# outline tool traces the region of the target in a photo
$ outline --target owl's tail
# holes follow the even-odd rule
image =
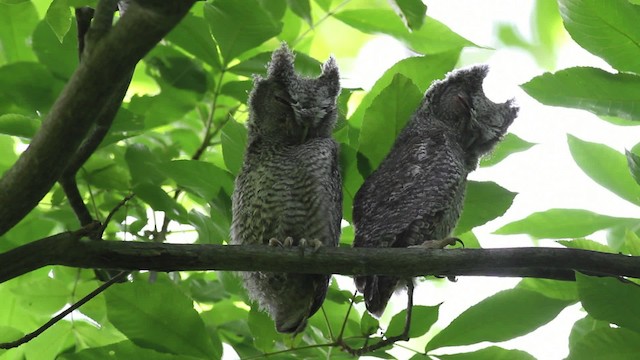
[[[375,276],[361,276],[355,277],[355,281],[356,287],[360,292],[364,294],[365,304],[368,311],[374,316],[379,318],[383,313],[392,295],[400,283],[400,279],[394,277],[373,275]]]

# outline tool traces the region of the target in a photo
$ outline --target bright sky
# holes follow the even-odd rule
[[[505,216],[474,230],[484,248],[532,246],[532,241],[526,236],[499,236],[491,233],[501,226],[522,218],[533,212],[554,208],[579,208],[613,216],[632,217],[640,216],[638,207],[625,201],[593,182],[573,162],[567,144],[567,133],[584,140],[603,143],[621,152],[640,142],[640,127],[625,127],[612,125],[585,111],[544,106],[531,98],[517,86],[546,71],[538,67],[531,55],[522,50],[505,48],[498,41],[495,34],[497,23],[513,23],[527,40],[532,36],[529,21],[533,4],[532,0],[523,1],[497,0],[485,1],[463,0],[426,0],[429,15],[476,44],[498,50],[466,49],[460,62],[464,66],[480,62],[490,64],[491,71],[485,83],[485,92],[493,101],[502,101],[514,96],[521,109],[510,131],[527,141],[539,144],[525,152],[513,155],[494,167],[478,170],[469,177],[475,180],[491,180],[519,194]],[[416,290],[416,303],[427,305],[442,303],[439,320],[435,326],[442,328],[467,308],[499,290],[513,287],[520,279],[461,277],[458,282],[432,281],[421,283]],[[551,323],[526,336],[499,345],[503,347],[523,349],[541,360],[563,359],[568,353],[568,336],[574,321],[584,316],[578,304],[564,311]],[[379,37],[364,47],[352,68],[363,70],[346,73],[346,77],[365,88],[370,88],[378,77],[396,61],[411,54],[390,37]],[[557,69],[575,66],[594,66],[613,71],[604,61],[584,51],[568,37],[559,55]],[[386,314],[392,314],[404,308],[405,298],[404,294],[394,297],[393,309]],[[424,350],[424,341],[410,341],[409,346],[418,350]],[[451,352],[465,352],[491,345],[483,344],[465,349],[451,349]],[[413,353],[400,350],[396,355],[409,358]],[[604,241],[604,234],[597,234],[590,239]],[[340,284],[347,286],[350,280],[340,278]],[[544,246],[554,246],[552,241],[542,241]]]

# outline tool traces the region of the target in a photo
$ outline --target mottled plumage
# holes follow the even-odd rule
[[[248,144],[242,169],[236,180],[233,198],[233,214],[231,243],[243,245],[268,244],[299,245],[301,240],[327,246],[338,246],[342,209],[341,179],[338,166],[338,145],[332,138],[332,130],[337,117],[336,100],[340,90],[338,69],[332,57],[323,65],[322,74],[317,78],[305,78],[296,73],[293,66],[294,56],[284,44],[273,53],[266,78],[256,77],[253,89],[249,97]],[[244,272],[243,277],[245,286],[251,298],[259,303],[274,319],[278,331],[298,333],[304,329],[308,318],[318,310],[326,296],[330,275],[318,275],[254,272]]]
[[[427,91],[420,106],[396,140],[390,152],[377,169],[366,180],[354,198],[353,218],[356,230],[354,247],[405,247],[419,245],[431,240],[442,240],[449,237],[459,218],[463,204],[467,175],[476,168],[480,157],[491,150],[503,136],[517,115],[517,109],[511,100],[501,104],[492,103],[483,93],[482,84],[488,70],[488,66],[476,66],[450,73],[445,80],[434,82]],[[355,279],[358,290],[364,294],[367,309],[373,314],[379,316],[383,313],[389,299],[399,284],[399,279],[387,276],[360,276]],[[425,245],[444,246],[443,242],[433,242]]]

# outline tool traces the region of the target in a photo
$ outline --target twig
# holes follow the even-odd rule
[[[357,291],[355,291],[353,295],[348,308],[339,334],[337,340],[336,338],[336,343],[342,343],[344,332],[345,331],[348,318],[353,307],[353,304],[357,295]]]
[[[77,183],[75,179],[75,174],[68,176],[63,175],[59,181],[65,194],[67,199],[81,226],[85,226],[93,221],[93,219],[86,205],[83,200],[78,188]]]
[[[351,354],[351,355],[358,356],[375,351],[394,344],[399,341],[408,341],[411,323],[413,300],[414,284],[410,278],[407,282],[407,304],[405,325],[401,334],[394,336],[388,337],[373,344],[369,345],[365,344],[362,348],[352,348],[342,341],[337,341],[341,348]]]
[[[99,232],[99,236],[102,237],[106,229],[112,218],[119,209],[123,206],[131,199],[136,195],[133,194],[129,194],[114,207],[110,212],[102,225],[102,226]]]
[[[128,274],[128,272],[120,272],[120,273],[108,281],[104,283],[93,291],[54,317],[36,330],[13,342],[0,343],[0,349],[8,349],[17,347],[33,339],[58,322],[71,313],[115,283],[118,282]]]
[[[75,10],[76,19],[78,50],[79,59],[81,59],[85,46],[85,36],[90,26],[93,17],[95,12],[93,8],[87,6],[83,7],[77,8]]]

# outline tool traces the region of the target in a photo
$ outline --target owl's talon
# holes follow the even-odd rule
[[[284,245],[279,240],[275,238],[271,238],[268,243],[269,246],[276,247],[281,247]]]
[[[292,247],[294,245],[294,241],[293,241],[292,237],[286,237],[283,244],[284,247]]]
[[[410,246],[407,248],[416,248],[437,249],[442,249],[448,246],[452,246],[459,242],[464,248],[464,243],[460,239],[453,237],[448,237],[448,238],[436,240],[428,240],[419,245]]]
[[[456,237],[452,237],[454,238],[448,238],[454,241],[453,242],[453,243],[448,245],[454,246],[457,242],[458,243],[464,248],[465,248],[465,246],[464,242],[460,239]]]
[[[301,247],[309,247],[313,248],[312,252],[314,253],[320,248],[324,245],[323,244],[319,239],[306,240],[304,238],[300,240],[299,245]]]

